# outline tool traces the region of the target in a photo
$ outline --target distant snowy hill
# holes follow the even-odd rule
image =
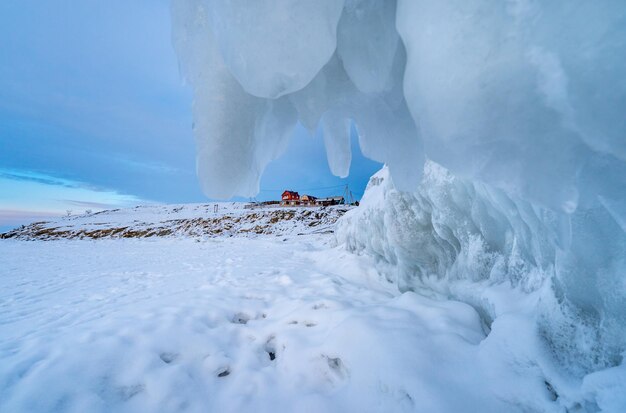
[[[0,239],[12,238],[26,240],[127,238],[175,237],[179,236],[194,237],[239,236],[253,237],[259,235],[297,235],[333,232],[336,221],[352,207],[338,206],[314,208],[296,208],[268,207],[249,209],[246,203],[233,202],[227,203],[140,206],[129,209],[108,210],[92,214],[63,217],[55,221],[39,222],[20,227],[0,235]]]

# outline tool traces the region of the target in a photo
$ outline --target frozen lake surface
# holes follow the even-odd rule
[[[151,240],[0,241],[0,412],[249,412],[403,412],[471,412],[564,411],[530,361],[520,357],[522,345],[531,354],[535,343],[517,343],[515,334],[507,329],[506,319],[488,337],[474,308],[456,301],[433,300],[413,293],[401,294],[378,275],[370,258],[356,256],[334,246],[331,234],[286,237],[230,238],[199,240],[162,238]]]

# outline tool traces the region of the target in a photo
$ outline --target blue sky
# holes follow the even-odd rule
[[[88,209],[94,210],[147,203],[205,202],[195,175],[195,149],[191,131],[191,92],[180,80],[177,60],[170,42],[169,0],[2,0],[0,4],[0,100],[0,229],[72,210],[76,214]],[[311,136],[302,128],[297,128],[287,154],[269,166],[262,180],[262,191],[258,199],[275,199],[279,188],[289,188],[326,196],[342,189],[310,190],[349,183],[358,195],[363,191],[369,176],[381,166],[363,158],[356,145],[350,177],[346,181],[332,176],[328,170],[321,136]],[[301,168],[301,159],[307,159],[307,168]]]

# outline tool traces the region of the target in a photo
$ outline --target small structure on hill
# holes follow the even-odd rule
[[[322,206],[341,205],[345,204],[345,200],[343,196],[337,196],[333,197],[321,198],[316,199],[315,204],[315,205]]]
[[[317,205],[316,202],[318,198],[315,197],[311,195],[307,195],[305,194],[300,197],[301,204],[307,206],[313,206]]]
[[[283,206],[293,205],[293,206],[301,204],[300,203],[300,197],[298,193],[299,192],[287,190],[285,191],[284,191],[281,198],[281,203],[279,203]]]
[[[345,205],[347,204],[352,205],[352,202],[346,202],[346,196],[337,196],[321,198],[306,194],[300,196],[298,192],[289,190],[285,190],[282,194],[280,204],[280,206],[320,207],[321,206]],[[352,194],[346,187],[346,193],[349,200],[353,199]]]

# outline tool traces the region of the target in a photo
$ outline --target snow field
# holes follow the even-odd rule
[[[399,295],[391,284],[380,279],[369,258],[356,256],[329,246],[330,235],[272,239],[227,238],[200,242],[180,239],[31,242],[3,241],[0,246],[0,411],[7,412],[247,412],[384,412],[407,411],[432,412],[471,412],[562,411],[535,367],[518,349],[534,352],[533,343],[516,342],[515,334],[509,334],[505,317],[487,338],[475,309],[461,302],[429,299],[410,292]]]

